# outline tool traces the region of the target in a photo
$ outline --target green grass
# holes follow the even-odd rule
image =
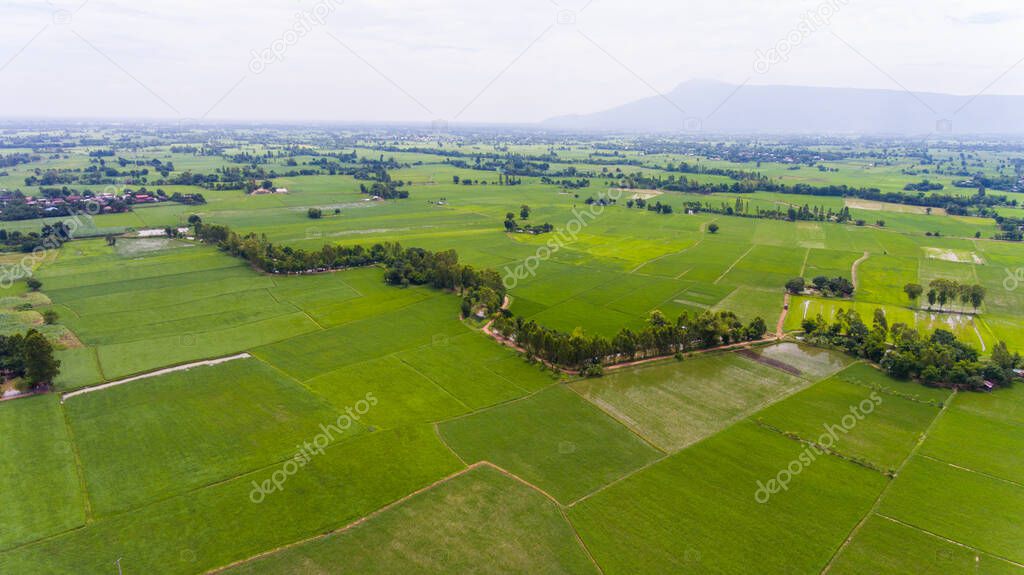
[[[291,457],[298,451],[296,446],[320,433],[319,425],[334,423],[340,412],[259,360],[249,359],[202,367],[137,381],[67,399],[65,407],[82,459],[86,482],[96,515],[105,515],[221,481]],[[356,435],[362,426],[356,423],[344,436]]]
[[[1024,484],[1024,460],[1021,456],[1024,451],[1024,421],[991,408],[992,404],[997,402],[1024,407],[1024,388],[1018,385],[1008,389],[1001,389],[989,395],[971,394],[962,394],[957,397],[930,435],[928,441],[922,448],[921,453],[977,471]]]
[[[810,384],[806,380],[749,360],[732,353],[723,353],[698,356],[680,363],[672,361],[614,371],[601,378],[580,380],[571,384],[572,388],[594,404],[663,450],[674,451],[688,446],[775,401],[779,400]]]
[[[996,575],[1021,573],[1021,568],[985,553],[979,553],[919,530],[873,514],[847,547],[840,553],[829,572],[839,575],[870,573],[881,575],[912,573],[922,575],[974,575],[979,573]]]
[[[21,399],[0,403],[0,475],[5,485],[0,491],[0,550],[52,535],[84,524],[86,500],[81,490],[74,454],[75,445],[68,433],[61,407],[56,395]]]
[[[989,553],[1024,564],[1024,550],[1019,543],[1024,537],[1024,526],[1019,519],[1024,513],[1024,486],[993,478],[916,455],[903,470],[882,502],[879,512],[930,532],[971,546]]]
[[[895,469],[908,455],[920,436],[939,412],[938,407],[879,392],[835,378],[824,381],[758,413],[756,419],[784,432],[794,433],[804,440],[825,445],[846,456],[869,461],[882,469]],[[829,434],[828,427],[837,430],[832,434],[835,446],[829,446],[830,441],[821,441],[822,437]]]
[[[470,471],[416,496],[355,527],[227,571],[232,574],[295,574],[297,567],[306,572],[380,573],[503,572],[538,573],[597,573],[595,568],[556,505],[539,493],[489,466]]]
[[[204,572],[295,541],[337,529],[381,507],[456,471],[461,466],[428,427],[372,433],[328,448],[287,480],[282,491],[271,493],[258,505],[250,499],[254,483],[267,480],[281,466],[275,465],[232,480],[155,503],[134,511],[101,518],[79,530],[0,554],[0,573],[111,573],[119,556],[124,572],[183,574]]]
[[[883,475],[834,457],[820,457],[789,483],[788,490],[774,495],[764,505],[754,500],[758,481],[767,482],[788,465],[804,448],[801,444],[744,422],[654,465],[571,507],[568,516],[606,574],[710,572],[717,573],[796,573],[819,572],[846,535],[869,508],[887,480]]]
[[[306,385],[317,394],[326,398],[340,411],[350,407],[370,393],[376,397],[378,402],[365,417],[365,422],[384,427],[394,427],[412,423],[437,421],[467,412],[469,408],[456,397],[397,358],[390,356],[344,367],[306,381]]]
[[[660,453],[572,392],[560,386],[556,386],[525,399],[505,404],[440,424],[439,429],[448,444],[467,462],[489,461],[537,485],[562,503],[568,503],[593,491],[656,459]]]

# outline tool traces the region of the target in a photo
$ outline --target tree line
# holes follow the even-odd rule
[[[954,280],[939,278],[930,282],[928,292],[924,291],[924,287],[915,283],[909,283],[904,286],[904,291],[910,301],[915,303],[924,292],[928,302],[929,310],[938,302],[940,312],[947,303],[955,303],[959,301],[962,306],[971,305],[975,312],[984,302],[986,291],[981,284],[962,284]]]
[[[246,260],[259,270],[270,273],[315,273],[341,269],[380,265],[385,267],[384,279],[387,284],[403,287],[411,285],[429,285],[435,288],[452,290],[463,296],[462,310],[466,316],[483,311],[486,315],[500,309],[506,290],[499,272],[489,269],[478,269],[459,263],[457,253],[453,250],[433,252],[419,248],[404,248],[397,242],[378,243],[368,247],[360,245],[348,246],[326,244],[318,250],[308,250],[276,245],[268,241],[265,235],[253,233],[239,234],[222,225],[203,223],[199,216],[193,215],[189,219],[198,240],[211,244],[232,255]]]
[[[727,311],[712,312],[708,311],[698,314],[683,313],[672,322],[659,311],[652,312],[646,325],[637,331],[625,327],[610,339],[600,335],[589,336],[579,329],[570,334],[549,328],[513,315],[504,309],[491,328],[523,349],[529,357],[536,357],[556,366],[578,370],[585,375],[601,375],[603,366],[640,359],[681,353],[763,338],[767,330],[764,320],[758,317],[745,326],[734,313]]]

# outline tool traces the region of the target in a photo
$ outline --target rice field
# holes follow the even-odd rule
[[[206,205],[160,204],[89,218],[80,236],[48,254],[33,272],[43,285],[37,293],[19,280],[0,296],[0,335],[39,329],[52,341],[62,365],[51,394],[0,402],[0,573],[111,573],[120,566],[124,573],[465,572],[616,573],[1011,573],[1024,569],[1022,426],[1024,407],[1020,385],[988,394],[957,393],[890,378],[865,361],[798,342],[802,320],[854,309],[869,323],[875,309],[921,330],[947,329],[986,355],[999,340],[1024,350],[1024,287],[1011,282],[1024,257],[1021,244],[991,240],[995,221],[849,198],[761,192],[704,194],[665,191],[649,198],[677,208],[665,215],[617,203],[594,210],[586,200],[620,184],[615,169],[661,177],[667,162],[749,170],[755,165],[702,156],[617,150],[614,163],[591,141],[444,144],[348,134],[344,147],[313,146],[290,166],[279,144],[242,135],[223,143],[226,153],[268,153],[261,166],[285,174],[335,151],[375,162],[383,153],[401,164],[388,172],[411,193],[407,200],[367,201],[355,175],[282,175],[272,180],[290,193],[263,195],[167,184],[166,193],[203,193]],[[487,337],[477,322],[460,320],[457,295],[427,288],[385,286],[380,266],[303,276],[258,273],[244,261],[186,239],[134,237],[137,230],[184,226],[191,215],[297,249],[394,241],[431,250],[456,249],[461,262],[505,275],[514,315],[571,333],[612,337],[623,328],[640,329],[656,309],[668,316],[732,310],[744,323],[761,316],[772,334],[783,310],[784,285],[791,277],[845,277],[857,284],[852,300],[792,296],[781,342],[605,370],[600,378],[556,373]],[[891,165],[851,159],[827,163],[835,172],[766,161],[755,169],[778,182],[904,188],[912,165],[901,155]],[[483,155],[554,153],[549,168],[596,172],[588,188],[569,189],[525,175],[519,185],[500,185],[497,172],[452,164],[455,149]],[[739,199],[761,209],[848,206],[866,225],[760,219],[680,210],[683,201],[733,205]],[[979,310],[928,310],[907,300],[902,286],[942,278],[984,285],[988,294]],[[89,147],[70,144],[59,157],[6,168],[0,186],[40,192],[23,181],[38,168],[90,168]],[[168,143],[135,151],[201,174],[239,165],[222,156],[172,152]],[[143,378],[73,396],[59,394],[244,351],[252,357]],[[555,225],[553,234],[505,233],[501,218],[527,203],[531,223]],[[875,406],[825,450],[813,451],[826,427],[843,423],[866,401]],[[7,231],[35,232],[49,219],[2,223]],[[762,502],[760,488],[785,473],[789,482]],[[725,175],[691,174],[694,181],[731,183]],[[350,421],[323,445],[325,429]],[[18,253],[7,252],[0,264],[18,265]],[[319,220],[306,216],[312,206],[325,211]]]

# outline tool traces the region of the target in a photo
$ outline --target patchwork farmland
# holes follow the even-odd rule
[[[1024,345],[1024,286],[1015,285],[1024,250],[987,211],[927,210],[916,193],[903,202],[779,191],[776,184],[871,185],[893,192],[918,179],[902,174],[921,160],[909,146],[888,165],[867,168],[860,159],[814,160],[827,171],[767,158],[759,165],[731,158],[714,142],[675,142],[667,154],[630,139],[569,137],[528,144],[509,136],[342,132],[339,144],[319,130],[278,129],[270,136],[240,129],[200,134],[217,147],[199,148],[187,132],[158,135],[130,152],[147,165],[174,165],[165,176],[152,170],[144,187],[160,199],[119,212],[3,220],[5,243],[0,336],[40,333],[60,365],[52,381],[32,382],[7,356],[0,413],[0,573],[344,573],[475,572],[616,573],[1024,573],[1024,385],[1013,381]],[[3,169],[4,206],[61,193],[25,179],[50,169],[81,179],[103,148],[123,156],[118,129],[103,128],[96,136],[68,131],[60,159],[39,156]],[[672,189],[679,163],[762,174],[764,190]],[[143,183],[120,178],[113,184],[69,183],[83,198],[112,186],[127,202]],[[42,241],[62,221],[78,228],[28,260],[18,242]],[[1014,153],[979,148],[970,155],[979,169],[995,175]],[[230,167],[250,174],[239,184],[182,183],[185,174],[230,174]],[[953,283],[984,292],[975,306],[967,288],[939,304],[926,293]],[[988,191],[1007,198],[993,209],[1011,215],[1022,193]],[[734,181],[706,169],[692,175],[695,185]],[[939,374],[895,361],[905,355],[946,368]],[[859,142],[857,154],[882,156],[881,148]],[[203,196],[197,204],[169,200],[174,193]]]

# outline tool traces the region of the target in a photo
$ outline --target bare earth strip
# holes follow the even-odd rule
[[[248,353],[244,352],[239,354],[208,360],[204,360],[158,370],[103,384],[77,390],[72,392],[66,393],[61,396],[61,403],[64,403],[68,398],[112,387],[134,381],[158,376],[173,372],[184,371],[195,367],[204,366],[212,366],[239,359],[247,359],[253,357]]]
[[[859,265],[870,257],[870,252],[865,251],[862,256],[852,264],[851,271],[851,282],[856,290],[858,287],[857,276],[857,272]]]

